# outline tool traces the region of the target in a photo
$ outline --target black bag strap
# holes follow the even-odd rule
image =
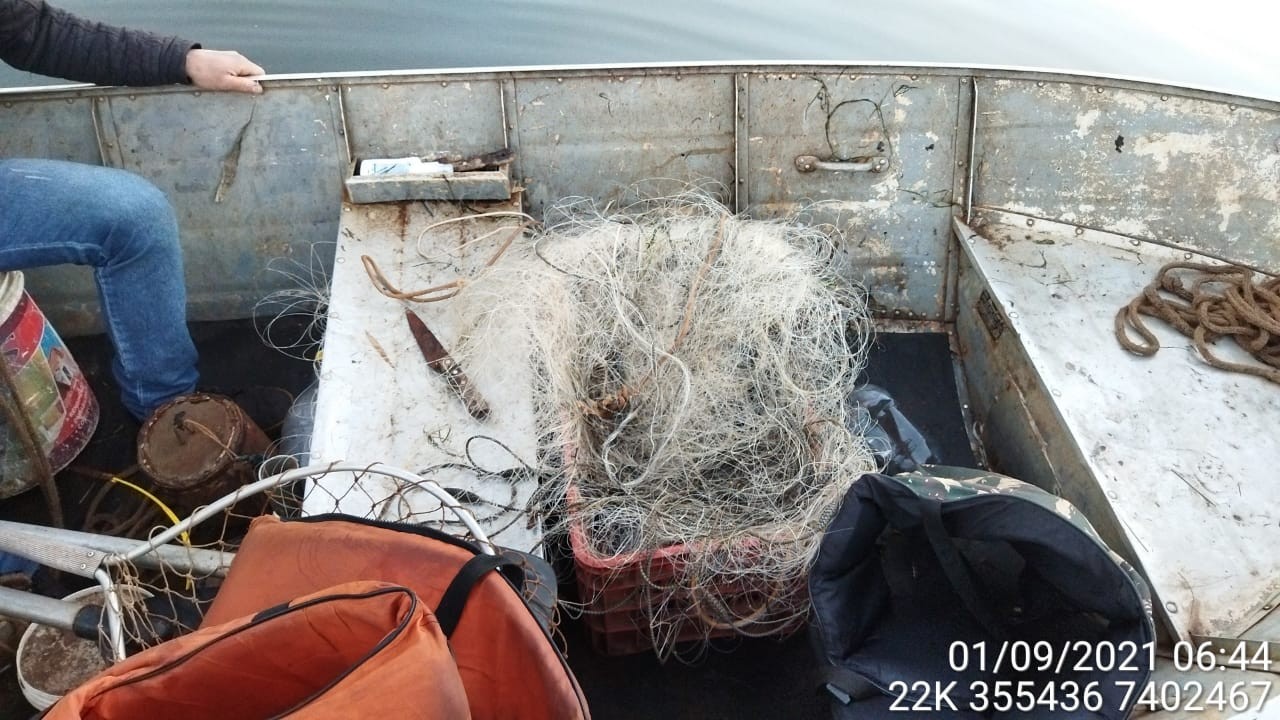
[[[988,603],[983,602],[981,594],[963,557],[946,530],[941,517],[941,502],[924,501],[922,505],[921,520],[927,538],[944,572],[967,610],[996,641],[1004,641],[1005,633]]]
[[[842,704],[847,705],[852,702],[886,694],[882,690],[861,674],[843,667],[827,664],[820,673],[823,684],[820,690],[824,690]]]
[[[460,619],[473,588],[489,571],[500,570],[517,589],[523,585],[523,569],[520,564],[509,558],[498,555],[479,554],[467,561],[458,572],[442,596],[435,612],[440,628],[446,637],[451,637]]]

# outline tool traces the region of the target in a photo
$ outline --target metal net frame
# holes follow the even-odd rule
[[[196,629],[233,561],[237,547],[253,517],[269,513],[284,518],[333,514],[364,519],[432,526],[473,542],[485,555],[499,552],[473,514],[450,492],[423,474],[387,465],[336,462],[298,467],[290,456],[277,456],[260,465],[260,479],[206,504],[169,526],[154,526],[146,538],[140,540],[5,522],[3,548],[57,569],[94,580],[102,591],[103,605],[98,631],[100,647],[118,662],[133,651]],[[34,597],[48,607],[63,601]],[[67,614],[76,609],[68,603]]]

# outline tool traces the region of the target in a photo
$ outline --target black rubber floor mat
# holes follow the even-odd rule
[[[868,361],[861,380],[877,385],[889,391],[897,406],[922,433],[942,464],[974,468],[975,460],[964,424],[948,337],[945,333],[879,333],[870,349]]]

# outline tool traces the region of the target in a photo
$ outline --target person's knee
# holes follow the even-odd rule
[[[141,177],[130,173],[120,172],[112,178],[109,194],[103,193],[101,205],[98,209],[99,221],[105,232],[103,247],[108,263],[121,262],[141,256],[170,255],[176,258],[180,257],[177,220],[167,196],[153,184]]]

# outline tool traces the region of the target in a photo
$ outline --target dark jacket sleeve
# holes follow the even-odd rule
[[[0,0],[0,59],[19,69],[69,80],[106,85],[124,85],[139,86],[189,82],[185,72],[185,58],[188,51],[200,45],[177,37],[165,37],[89,21],[48,5],[42,0]]]

